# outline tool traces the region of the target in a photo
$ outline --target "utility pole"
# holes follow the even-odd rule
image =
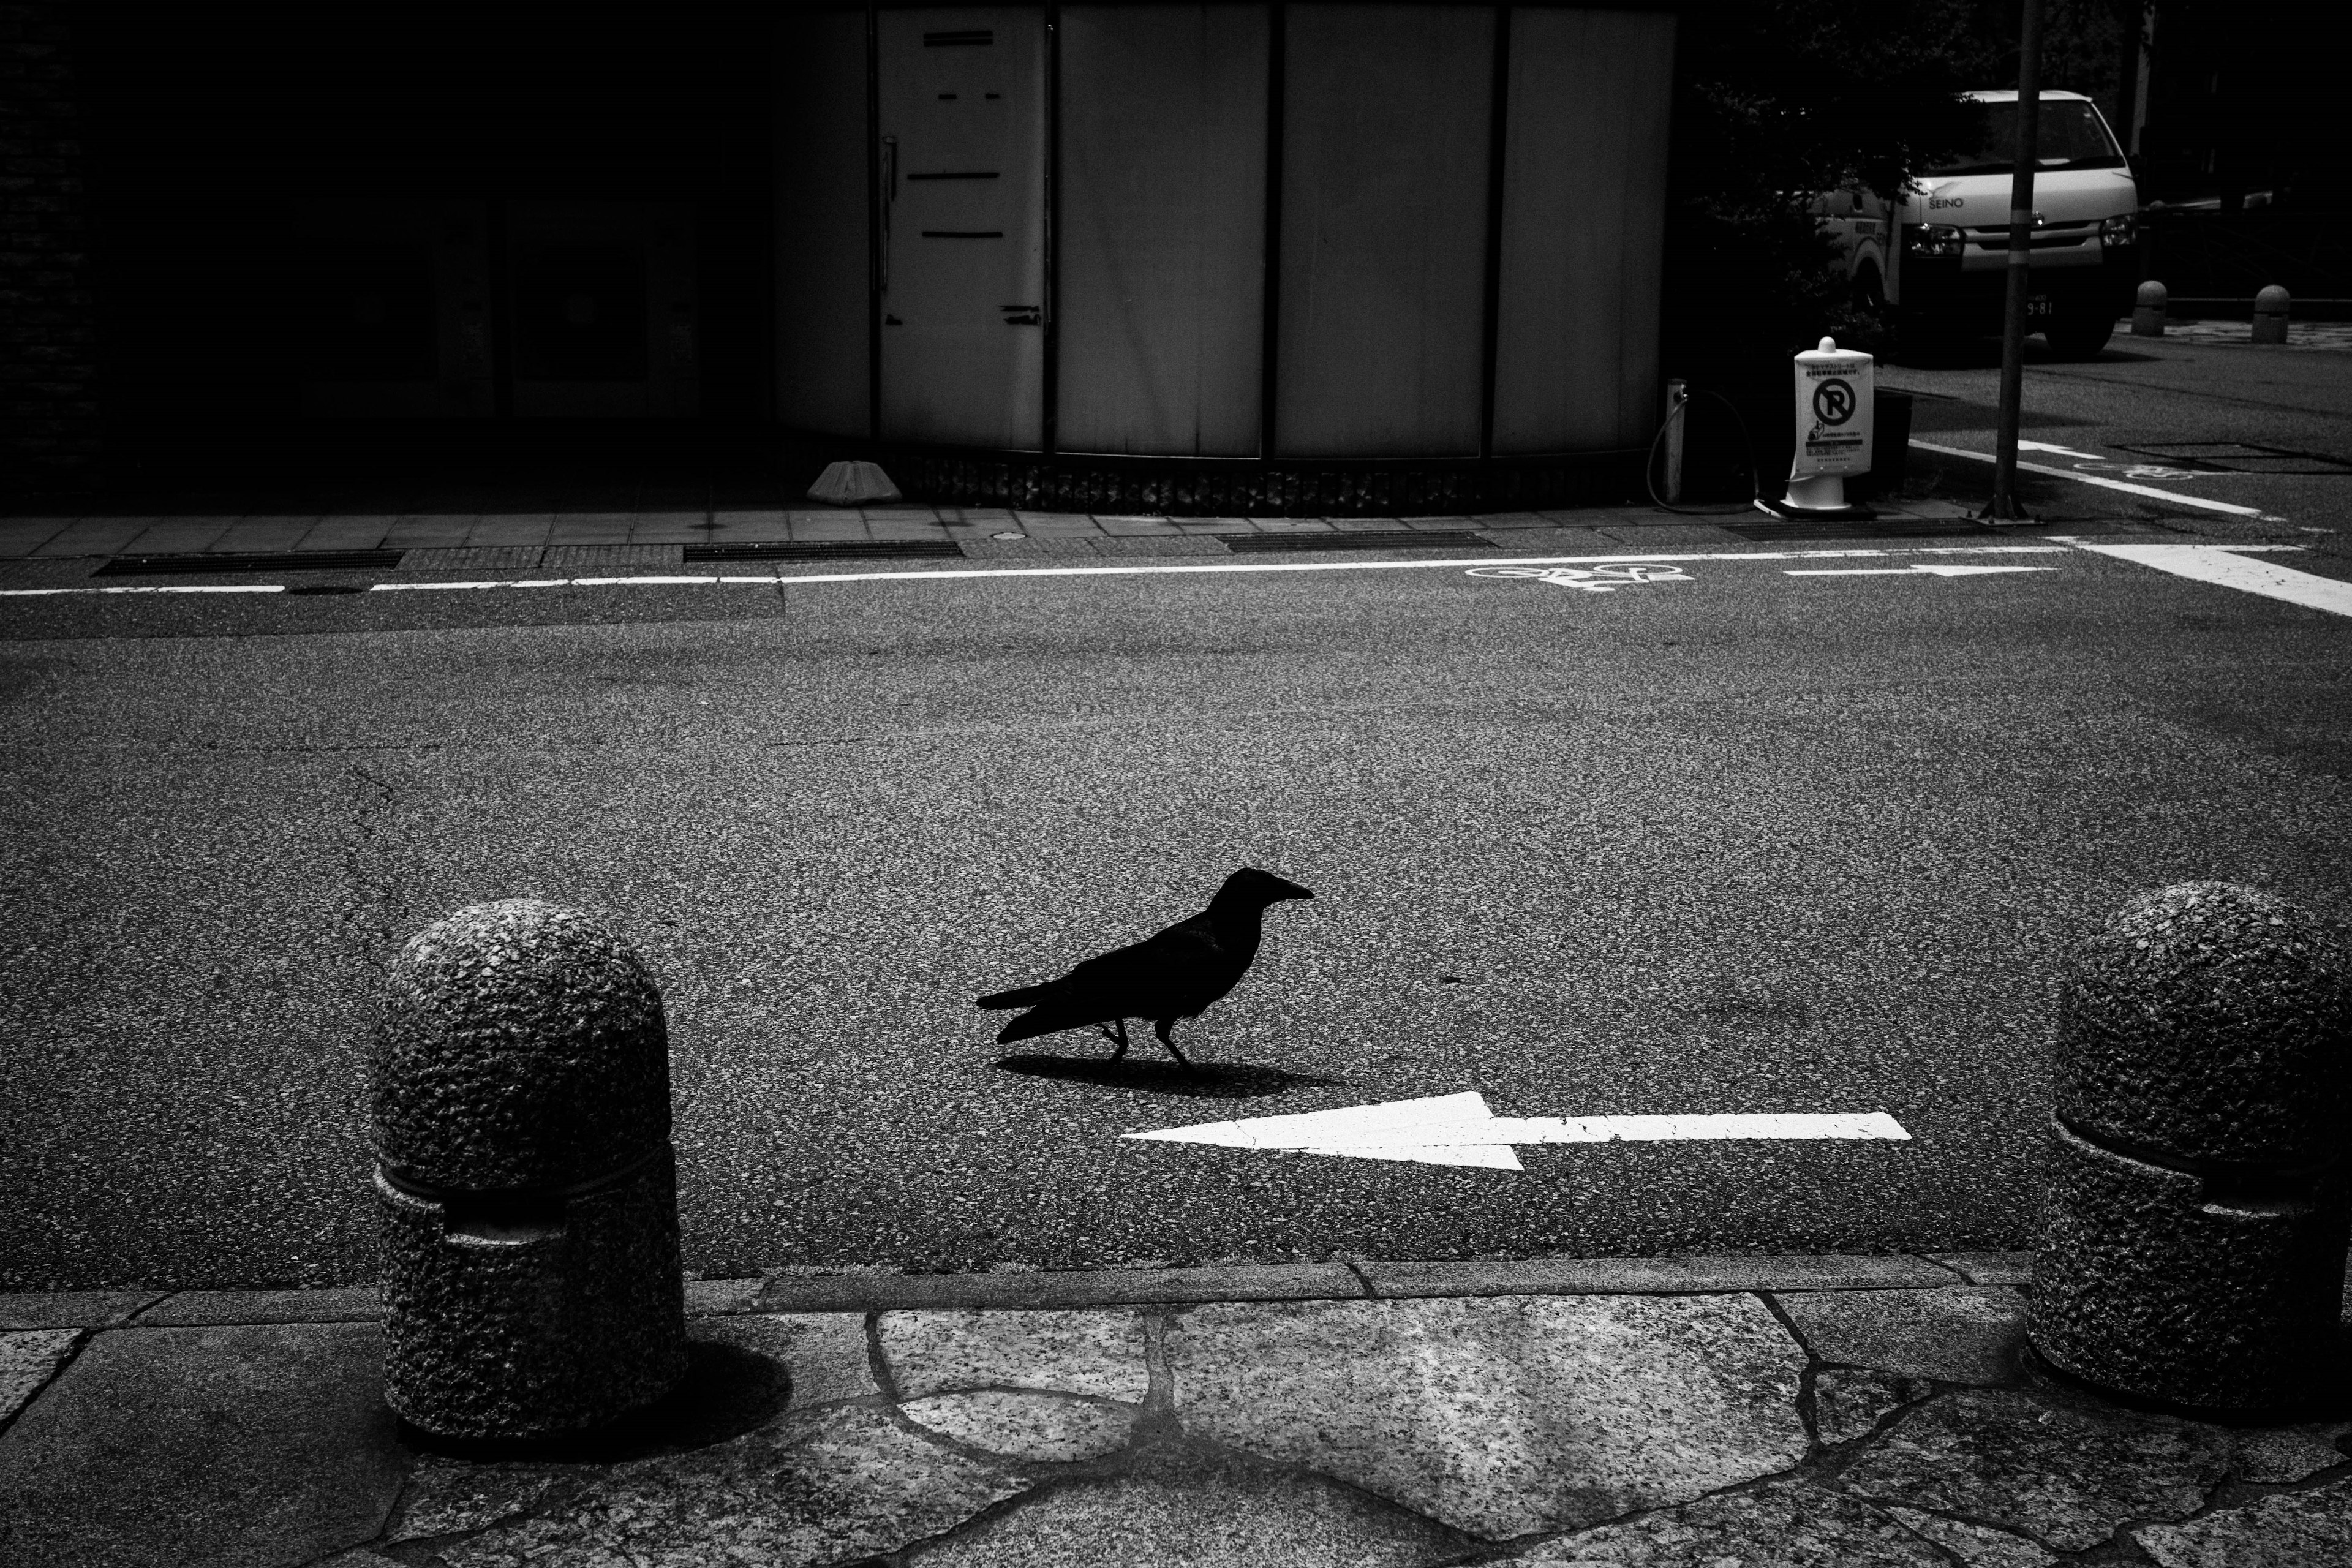
[[[2023,0],[2019,63],[2018,131],[2010,217],[2002,362],[1995,456],[1994,493],[1990,512],[1995,521],[2022,519],[2014,493],[2021,394],[2022,352],[2029,293],[2034,178],[2038,151],[2038,90],[2042,0]]]

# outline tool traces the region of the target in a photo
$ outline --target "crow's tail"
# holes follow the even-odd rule
[[[1052,983],[1011,990],[982,996],[976,999],[976,1005],[982,1009],[1000,1010],[1025,1007],[1045,1000],[1054,988]]]

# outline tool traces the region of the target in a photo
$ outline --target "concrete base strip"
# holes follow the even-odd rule
[[[2267,516],[2260,508],[2220,501],[2021,459],[2015,466],[2021,470],[2069,479],[2079,483],[2231,515],[2259,518]],[[1911,447],[1939,454],[1990,463],[1997,461],[1995,455],[1929,442],[1914,437],[1908,442]]]
[[[2075,548],[2138,563],[2153,569],[2339,615],[2352,615],[2352,584],[2294,570],[2265,560],[2251,559],[2229,546],[2168,544],[2105,544],[2074,541]]]
[[[2031,1252],[1939,1254],[1731,1254],[1632,1258],[1328,1262],[927,1275],[866,1269],[687,1282],[689,1315],[977,1308],[1025,1310],[1237,1300],[1299,1300],[1513,1294],[1671,1294],[1906,1288],[2030,1279]],[[377,1288],[362,1284],[320,1289],[0,1293],[0,1329],[170,1327],[373,1321],[382,1315]]]

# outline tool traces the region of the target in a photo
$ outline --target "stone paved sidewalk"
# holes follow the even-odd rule
[[[2079,1561],[2180,1568],[2337,1568],[2352,1560],[2352,1419],[2247,1430],[2125,1410],[2030,1375],[2019,1359],[2029,1259],[2016,1255],[1250,1267],[1082,1275],[796,1275],[689,1284],[694,1367],[685,1397],[631,1430],[567,1457],[439,1452],[399,1429],[381,1405],[380,1346],[371,1290],[0,1297],[0,1564],[102,1564],[671,1568],[710,1563],[1238,1567],[1501,1563],[1567,1568],[2028,1568]]]

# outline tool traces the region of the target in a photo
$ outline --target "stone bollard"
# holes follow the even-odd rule
[[[2164,336],[2169,296],[2165,285],[2158,280],[2147,280],[2137,288],[2130,331],[2135,336],[2159,337]]]
[[[2256,343],[2284,344],[2286,341],[2290,304],[2289,293],[2283,286],[2272,285],[2261,289],[2255,298],[2252,329],[2252,341]]]
[[[2252,889],[2208,880],[2140,896],[2079,949],[2060,1005],[2049,1196],[2027,1327],[2031,1345],[2050,1366],[2108,1392],[2196,1411],[2276,1411],[2314,1397],[2335,1356],[2352,1195],[2345,1121],[2352,1044],[2352,966],[2307,912]]]
[[[379,1165],[374,1182],[383,1232],[387,1403],[429,1434],[467,1439],[545,1437],[586,1430],[663,1396],[685,1373],[685,1333],[665,1016],[656,985],[631,947],[589,916],[535,900],[515,899],[466,908],[417,933],[395,960],[370,1061]]]

